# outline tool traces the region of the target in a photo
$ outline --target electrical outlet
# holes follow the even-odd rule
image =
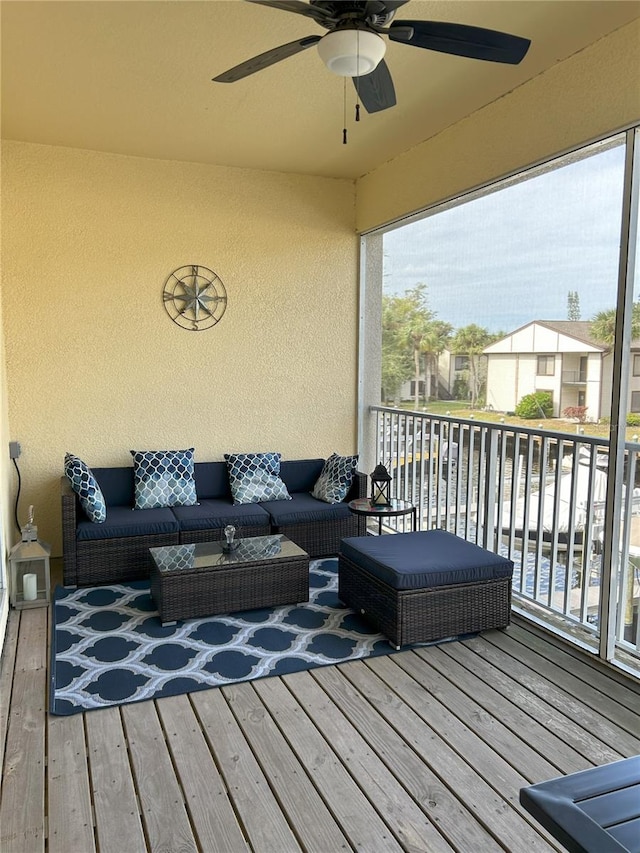
[[[10,459],[18,459],[21,453],[21,444],[17,441],[10,441],[9,444]]]

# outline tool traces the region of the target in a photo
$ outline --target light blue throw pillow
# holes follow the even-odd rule
[[[67,452],[64,463],[64,472],[68,479],[73,490],[78,496],[82,508],[91,522],[98,523],[105,523],[107,515],[106,503],[102,492],[90,468],[79,458]]]
[[[190,506],[198,504],[194,474],[194,448],[184,450],[166,451],[131,451],[134,465],[134,492],[136,509],[148,509],[178,506]]]
[[[332,504],[339,503],[344,500],[352,484],[354,474],[357,469],[358,456],[343,456],[333,453],[325,462],[321,473],[313,489],[312,496],[317,499]]]
[[[285,484],[279,476],[281,455],[277,453],[256,453],[254,454],[225,454],[228,470],[230,487],[234,505],[256,503],[264,501],[291,500]]]

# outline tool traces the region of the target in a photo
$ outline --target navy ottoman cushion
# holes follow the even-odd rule
[[[392,588],[400,590],[422,589],[511,577],[513,570],[513,562],[443,530],[432,530],[379,536],[349,537],[342,540],[340,553],[360,567],[378,578]]]

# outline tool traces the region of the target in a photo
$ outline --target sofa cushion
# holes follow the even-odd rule
[[[78,496],[82,508],[91,522],[100,524],[105,522],[107,515],[105,499],[98,483],[91,469],[79,458],[67,452],[64,463],[64,471],[74,491]]]
[[[270,519],[269,515],[259,504],[233,505],[229,500],[215,499],[208,500],[204,499],[197,506],[181,507],[175,507],[172,511],[179,523],[181,531],[207,530],[220,529],[230,524],[240,528],[244,526],[262,526],[269,527]]]
[[[325,461],[322,457],[313,459],[293,460],[281,460],[280,467],[280,476],[287,488],[290,494],[298,492],[312,492],[316,482],[322,471]]]
[[[125,506],[132,508],[134,504],[134,479],[132,466],[124,467],[102,468],[94,468],[93,472],[101,488],[108,508],[115,506]]]
[[[334,519],[348,517],[352,515],[346,503],[330,504],[316,499],[308,493],[293,493],[289,502],[265,502],[261,505],[269,514],[274,525],[278,527],[291,524],[302,524],[314,522],[329,522]]]
[[[505,558],[443,530],[433,530],[377,536],[347,537],[341,541],[340,554],[395,589],[422,589],[510,577],[513,572],[513,562]]]
[[[312,492],[313,498],[333,504],[338,503],[344,500],[351,486],[354,474],[357,469],[358,455],[343,456],[333,453],[326,461]]]
[[[225,499],[231,503],[231,494],[229,484],[229,478],[227,464],[223,461],[217,462],[203,462],[194,464],[194,475],[198,500],[209,499]]]
[[[193,505],[197,503],[197,498],[194,475],[193,447],[187,450],[167,451],[131,451],[133,457],[135,498],[134,503],[136,509],[151,509],[155,508]]]
[[[109,507],[107,519],[104,524],[95,524],[88,521],[79,521],[76,530],[76,536],[78,540],[90,540],[146,536],[169,533],[178,533],[179,529],[178,522],[171,509],[165,508],[160,509],[134,510],[129,507]]]
[[[225,459],[228,467],[230,488],[234,504],[245,504],[266,501],[289,500],[290,496],[284,483],[279,476],[280,466],[280,453],[268,453],[238,454],[225,454]]]

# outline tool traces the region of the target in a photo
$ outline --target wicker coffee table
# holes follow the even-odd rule
[[[238,548],[230,553],[223,552],[221,541],[151,548],[151,593],[158,610],[162,624],[224,613],[309,601],[309,555],[283,534],[241,539]]]

